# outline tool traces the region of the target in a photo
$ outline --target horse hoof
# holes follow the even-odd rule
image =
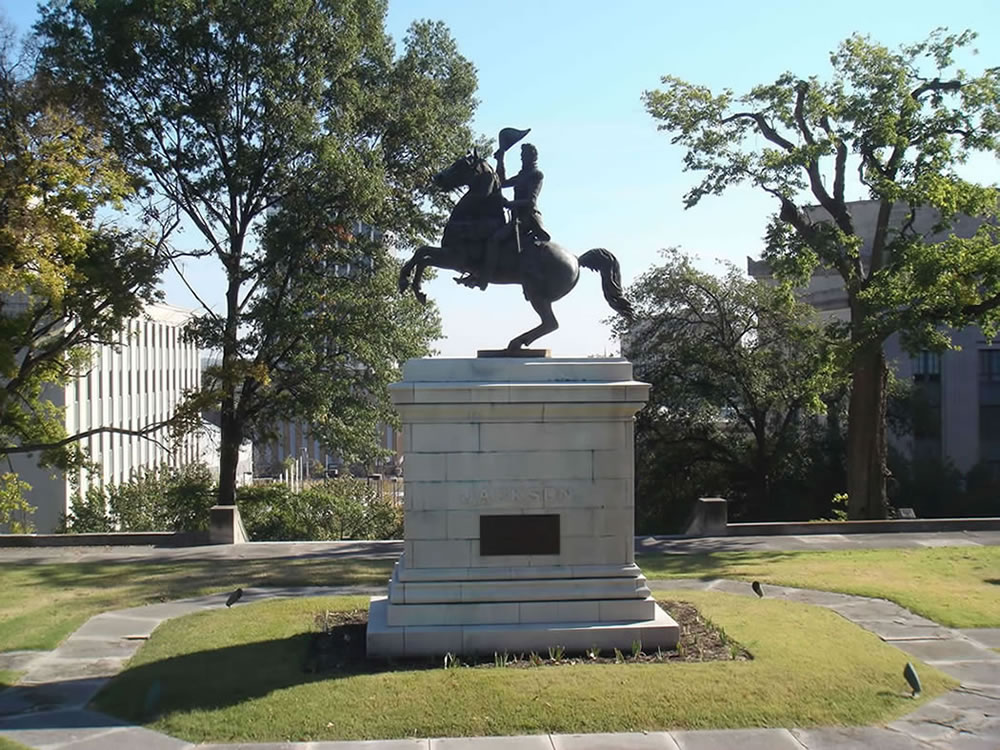
[[[424,293],[415,291],[415,296],[418,301],[421,305],[425,305],[427,301],[427,297]]]
[[[400,277],[398,284],[398,289],[400,294],[405,293],[409,285],[408,279],[404,277]]]

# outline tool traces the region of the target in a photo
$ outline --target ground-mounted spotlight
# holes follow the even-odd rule
[[[922,689],[920,680],[915,669],[912,664],[908,662],[904,668],[903,675],[913,691],[911,697],[918,697]]]

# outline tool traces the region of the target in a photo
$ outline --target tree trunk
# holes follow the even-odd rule
[[[236,261],[226,264],[228,283],[226,298],[227,302],[227,315],[225,327],[221,367],[223,380],[223,393],[220,408],[220,456],[218,498],[218,505],[235,505],[235,495],[239,453],[243,437],[243,421],[237,412],[239,395],[237,381],[231,376],[238,359],[238,328],[240,313],[238,304],[240,284],[238,260],[242,249],[241,238],[231,238],[232,256]]]
[[[850,520],[867,519],[883,519],[887,517],[886,487],[886,460],[887,450],[886,421],[887,399],[887,367],[881,345],[877,344],[858,353],[853,363],[852,382],[848,418],[847,455],[848,516]]]
[[[217,501],[219,505],[234,505],[238,464],[240,447],[242,442],[242,426],[236,418],[234,400],[230,398],[223,399],[221,415],[220,454],[218,497]]]

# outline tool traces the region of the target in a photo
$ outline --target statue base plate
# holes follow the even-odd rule
[[[516,358],[520,359],[533,358],[551,358],[551,350],[547,349],[518,349],[516,350],[504,349],[498,350],[477,350],[477,358]]]

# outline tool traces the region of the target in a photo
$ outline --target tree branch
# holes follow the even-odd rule
[[[795,145],[779,134],[766,120],[762,114],[758,113],[744,112],[740,112],[729,116],[720,121],[721,124],[727,124],[738,119],[750,119],[754,121],[766,139],[780,146],[785,150],[790,152],[795,150]]]
[[[218,323],[222,322],[219,317],[202,299],[187,280],[183,272],[178,266],[172,256],[168,258],[171,265],[189,291],[201,305],[205,311]]]
[[[834,142],[836,151],[835,161],[834,190],[833,199],[839,203],[845,202],[845,173],[848,150],[846,145],[843,140],[835,135],[829,120],[828,116],[824,114],[821,120],[821,125],[829,138]]]
[[[170,448],[150,435],[169,425],[170,421],[164,421],[146,427],[140,430],[105,426],[94,428],[56,441],[13,446],[0,446],[0,456],[27,453],[61,448],[100,433],[119,434],[143,438],[172,453]]]
[[[919,101],[920,96],[929,91],[941,92],[942,91],[957,91],[961,89],[962,85],[960,80],[941,81],[939,77],[925,82],[909,93],[914,100]]]
[[[805,120],[804,111],[804,102],[808,87],[807,81],[799,81],[796,86],[796,100],[793,115],[800,132],[808,145],[815,145],[815,140],[810,129]]]

